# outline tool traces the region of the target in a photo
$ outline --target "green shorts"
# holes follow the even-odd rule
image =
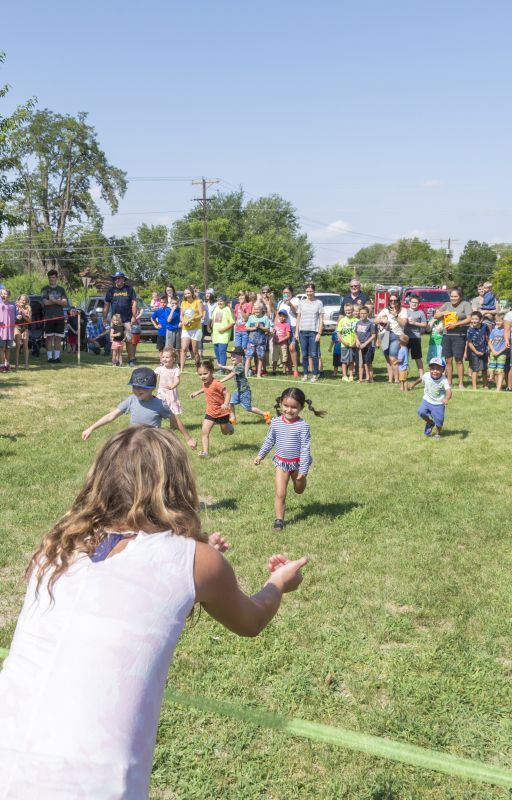
[[[489,353],[489,361],[488,366],[490,370],[499,371],[504,371],[506,363],[506,353],[495,356],[491,353]]]

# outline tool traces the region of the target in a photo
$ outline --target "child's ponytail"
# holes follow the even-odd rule
[[[275,406],[278,416],[281,412],[281,406],[284,400],[288,397],[296,401],[300,405],[301,411],[306,404],[309,410],[318,417],[324,417],[327,412],[325,411],[319,411],[314,408],[312,401],[306,398],[303,391],[294,387],[283,390],[281,395],[276,398]]]
[[[325,416],[327,412],[323,410],[316,410],[313,406],[313,405],[312,401],[306,398],[305,401],[310,411],[314,413],[315,416],[319,417],[323,417]]]

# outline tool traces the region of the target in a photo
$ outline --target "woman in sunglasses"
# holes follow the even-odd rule
[[[388,373],[389,382],[398,382],[398,353],[400,346],[400,336],[403,335],[403,329],[407,319],[401,310],[400,295],[392,291],[389,295],[388,306],[381,311],[376,319],[376,323],[385,326],[390,336],[382,341],[382,348],[385,359],[391,369]]]

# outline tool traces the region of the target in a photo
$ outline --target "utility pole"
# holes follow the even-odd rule
[[[445,283],[448,284],[452,281],[451,270],[451,266],[452,262],[453,254],[451,247],[452,240],[449,238],[446,240],[441,240],[441,243],[447,241],[446,254],[447,265],[445,273]]]
[[[207,290],[209,282],[209,251],[208,246],[209,242],[208,237],[208,202],[211,200],[207,196],[206,192],[209,187],[219,182],[219,179],[207,179],[203,177],[200,181],[192,181],[192,185],[202,185],[202,198],[193,198],[202,204],[203,218],[203,274],[204,290]]]
[[[32,210],[32,192],[31,181],[30,176],[28,180],[29,196],[28,221],[28,261],[27,265],[28,269],[28,275],[29,291],[32,292]]]

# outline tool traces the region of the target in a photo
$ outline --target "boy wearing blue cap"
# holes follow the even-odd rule
[[[82,432],[82,439],[87,440],[94,430],[108,424],[124,414],[130,414],[130,423],[145,425],[152,427],[161,427],[162,419],[170,419],[172,428],[175,416],[165,402],[153,395],[157,382],[157,377],[153,370],[146,368],[138,368],[133,371],[128,383],[132,388],[132,394],[120,403],[117,408],[113,409]]]
[[[429,372],[420,377],[411,385],[411,390],[422,382],[424,386],[423,399],[418,409],[418,414],[425,422],[424,436],[430,436],[435,427],[436,431],[434,438],[439,440],[444,423],[445,408],[452,395],[452,390],[449,382],[444,373],[446,364],[444,359],[436,357],[429,360]]]

